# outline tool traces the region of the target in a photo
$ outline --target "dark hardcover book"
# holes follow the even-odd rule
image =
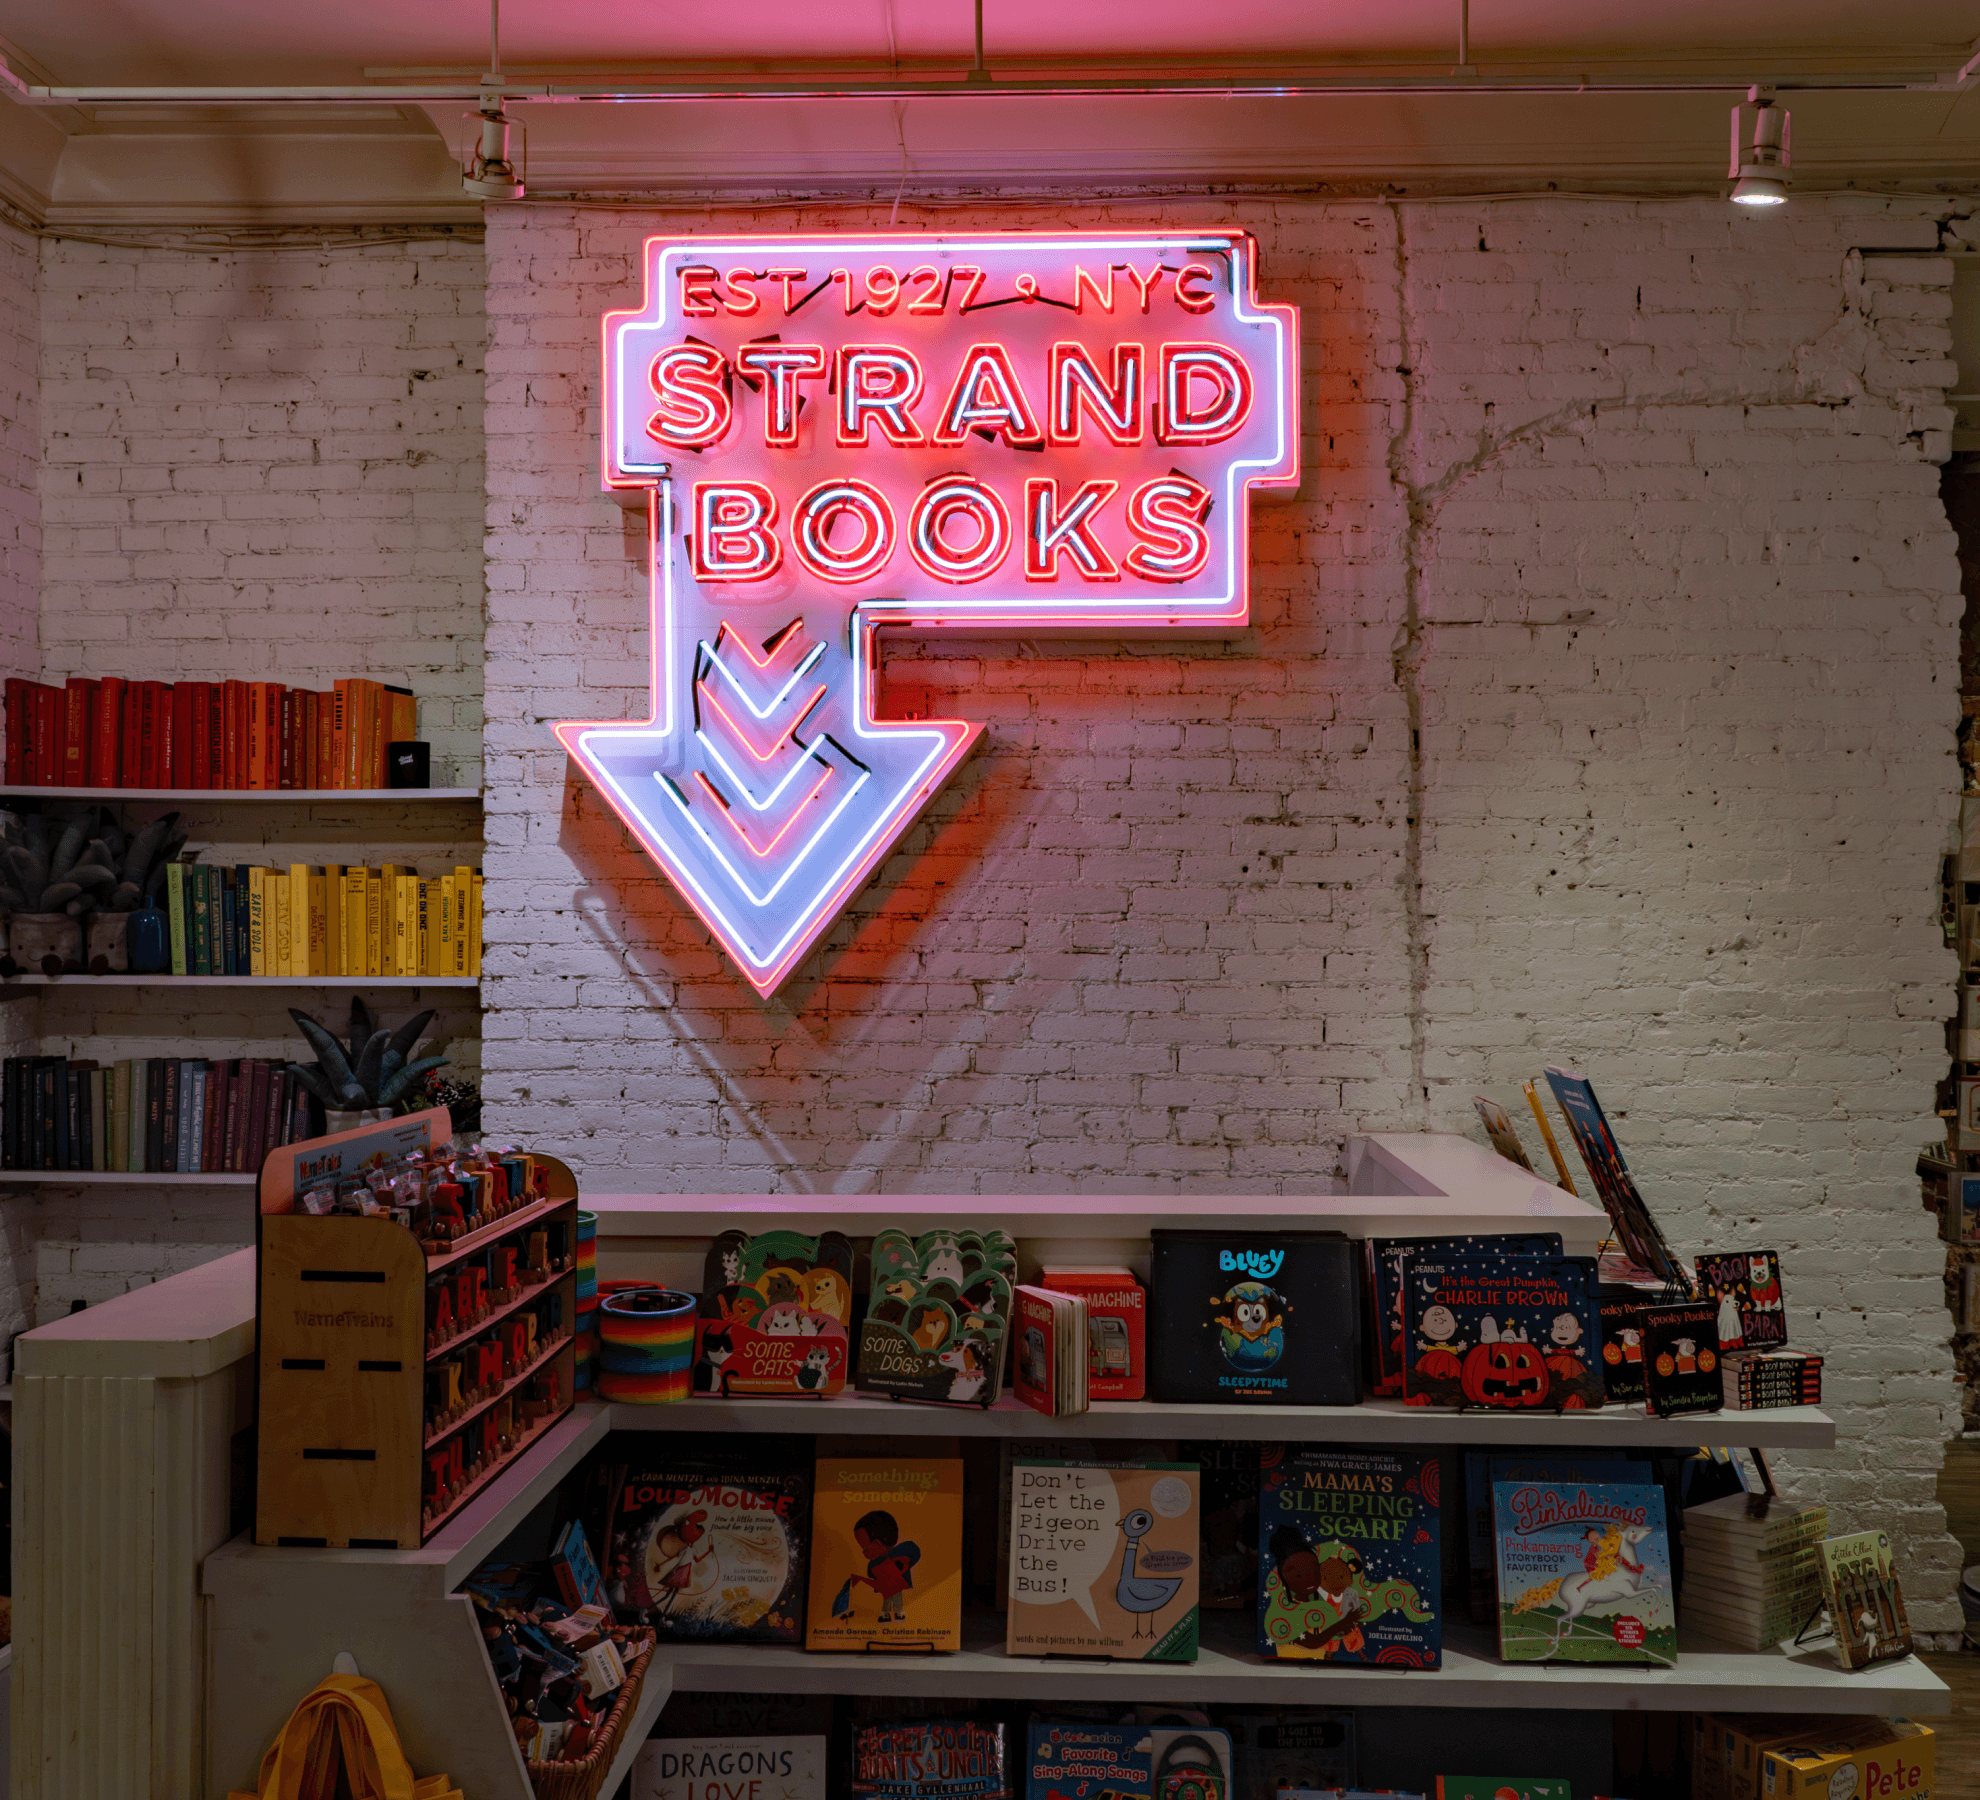
[[[76,1066],[72,1079],[73,1105],[71,1143],[74,1169],[89,1170],[95,1167],[92,1107],[92,1091],[97,1081],[97,1072],[93,1064],[86,1063]]]
[[[160,1171],[170,1173],[179,1170],[179,1125],[181,1109],[184,1059],[167,1058],[161,1100],[162,1109]]]
[[[133,789],[142,786],[142,724],[144,709],[144,682],[132,679],[127,684],[123,698],[123,718],[119,756],[120,786]]]
[[[1197,1463],[1200,1472],[1199,1501],[1200,1507],[1199,1608],[1243,1611],[1255,1605],[1257,1590],[1259,1451],[1257,1443],[1208,1440],[1179,1445],[1178,1460]]]
[[[1361,1397],[1361,1285],[1356,1246],[1339,1234],[1321,1232],[1158,1230],[1152,1233],[1147,1393],[1158,1401],[1355,1406]]]
[[[1648,1411],[1658,1416],[1718,1411],[1724,1406],[1717,1334],[1717,1302],[1707,1301],[1647,1307],[1644,1314],[1644,1377]]]
[[[167,741],[164,785],[176,788],[190,787],[189,766],[192,745],[193,706],[193,683],[180,681],[170,689],[170,729]]]
[[[208,787],[207,771],[210,754],[210,715],[208,697],[211,684],[204,682],[183,683],[187,691],[188,727],[187,739],[188,753],[184,761],[182,786],[199,791]]]
[[[266,1111],[263,1145],[264,1158],[284,1143],[283,1131],[286,1117],[286,1089],[290,1079],[280,1065],[270,1064],[268,1068]],[[259,1170],[260,1164],[258,1160],[254,1169]]]
[[[206,869],[195,862],[187,867],[185,875],[185,904],[187,915],[188,974],[196,976],[211,975],[214,971],[211,965],[211,947],[208,936],[205,897]]]
[[[1402,1316],[1403,1271],[1410,1256],[1432,1257],[1454,1255],[1506,1253],[1557,1256],[1563,1254],[1559,1233],[1528,1234],[1486,1234],[1407,1239],[1375,1239],[1369,1241],[1371,1309],[1368,1375],[1372,1395],[1400,1395],[1403,1391],[1405,1337]]]
[[[1597,1290],[1597,1308],[1601,1334],[1602,1373],[1606,1396],[1611,1402],[1642,1402],[1645,1396],[1643,1377],[1643,1312],[1656,1296],[1644,1289],[1616,1284],[1601,1284]]]
[[[146,1132],[144,1168],[146,1172],[162,1172],[165,1166],[163,1160],[164,1088],[169,1059],[153,1058],[148,1061],[146,1072],[145,1128]]]
[[[262,1059],[252,1059],[248,1066],[249,1070],[244,1171],[258,1174],[267,1151],[267,1111],[270,1064]]]
[[[72,1073],[67,1058],[52,1058],[51,1079],[48,1090],[52,1115],[52,1156],[47,1166],[57,1170],[68,1170],[75,1166],[72,1159],[74,1093]]]
[[[1621,1245],[1632,1262],[1662,1280],[1676,1280],[1678,1271],[1662,1236],[1626,1166],[1604,1112],[1588,1079],[1572,1071],[1548,1066],[1545,1073]]]
[[[205,1093],[202,1124],[201,1166],[204,1171],[223,1171],[228,1167],[223,1154],[225,1104],[225,1062],[212,1061],[205,1064]]]
[[[236,865],[234,873],[235,898],[234,931],[235,974],[252,975],[251,943],[250,878],[250,865]]]
[[[1436,1668],[1441,1664],[1440,1466],[1435,1453],[1270,1446],[1260,1447],[1258,1641],[1262,1654],[1276,1659]]]
[[[206,777],[202,785],[210,790],[225,787],[225,752],[226,728],[225,685],[219,681],[206,684],[208,731]]]
[[[1496,1253],[1437,1259],[1412,1258],[1407,1265],[1404,1295],[1406,1338],[1405,1393],[1408,1403],[1511,1410],[1549,1408],[1558,1411],[1601,1407],[1605,1401],[1590,1266],[1582,1260]]]
[[[78,1170],[88,1167],[83,1155],[84,1082],[82,1068],[72,1063],[65,1063],[62,1072],[62,1153],[57,1166],[67,1170]]]
[[[1702,1256],[1694,1259],[1701,1296],[1718,1302],[1717,1331],[1721,1353],[1739,1349],[1771,1349],[1785,1346],[1788,1336],[1777,1253],[1770,1250],[1724,1255]]]
[[[1016,1791],[1008,1725],[956,1717],[858,1725],[852,1735],[852,1800],[1012,1800]],[[1205,1794],[1219,1791],[1214,1783],[1201,1783],[1193,1791]]]
[[[650,1625],[662,1641],[702,1640],[800,1645],[804,1637],[813,1463],[810,1439],[761,1436],[745,1440],[668,1434],[672,1442],[637,1442],[607,1480],[601,1543],[605,1545],[608,1594],[620,1621]]]
[[[284,1141],[288,1143],[301,1142],[317,1134],[312,1128],[311,1097],[293,1076],[287,1076],[290,1094],[288,1131]]]
[[[63,763],[63,723],[66,704],[64,690],[48,684],[37,684],[36,695],[35,769],[36,775],[35,785],[49,787],[62,785],[61,775]]]
[[[20,1130],[22,1110],[20,1098],[19,1070],[22,1059],[11,1056],[0,1063],[0,1106],[4,1106],[4,1114],[0,1116],[0,1165],[10,1170],[19,1170],[24,1166],[20,1154]]]
[[[89,684],[84,678],[70,677],[62,691],[63,713],[62,757],[58,779],[61,786],[85,787],[91,731],[88,714]]]
[[[57,1166],[54,1160],[56,1058],[36,1057],[31,1072],[31,1167],[45,1171]]]
[[[229,1172],[241,1172],[244,1167],[241,1125],[241,1063],[239,1059],[230,1059],[223,1064],[223,1110],[222,1167]]]
[[[127,682],[123,677],[105,677],[98,684],[96,726],[91,755],[90,787],[115,788],[122,783],[121,755]]]
[[[24,749],[27,739],[25,720],[29,684],[23,677],[5,678],[4,689],[5,719],[5,782],[8,787],[26,786]]]
[[[206,867],[203,875],[204,891],[204,910],[208,944],[209,972],[216,976],[228,973],[222,899],[224,870],[217,866]]]

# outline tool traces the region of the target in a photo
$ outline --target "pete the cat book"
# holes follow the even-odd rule
[[[952,1652],[960,1648],[963,1468],[960,1458],[819,1458],[814,1485],[807,1646],[808,1650],[910,1648]]]
[[[1500,1653],[1507,1662],[1633,1663],[1672,1666],[1676,1660],[1676,1617],[1662,1489],[1654,1485],[1514,1481],[1494,1483]]]

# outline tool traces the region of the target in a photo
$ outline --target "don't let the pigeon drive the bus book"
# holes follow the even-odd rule
[[[1007,1653],[1015,1655],[1065,1655],[1192,1663],[1197,1655],[1200,1505],[1197,1465],[1154,1463],[1114,1467],[1021,1458],[1013,1462]]]

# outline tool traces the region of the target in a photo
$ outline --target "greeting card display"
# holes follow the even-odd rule
[[[1260,1458],[1259,1649],[1271,1658],[1432,1668],[1441,1666],[1440,1467],[1435,1454],[1264,1446]]]
[[[1689,1302],[1645,1308],[1643,1343],[1647,1410],[1658,1417],[1718,1410],[1724,1406],[1717,1334],[1717,1305],[1711,1302]]]
[[[1676,1617],[1662,1489],[1653,1485],[1500,1481],[1493,1488],[1497,1547],[1500,1654],[1508,1662],[1547,1661],[1676,1664]]]
[[[1152,1231],[1147,1392],[1156,1401],[1264,1404],[1355,1405],[1361,1397],[1361,1284],[1357,1278],[1355,1245],[1336,1233],[1176,1230]]]
[[[1405,1376],[1406,1404],[1515,1410],[1548,1408],[1558,1411],[1602,1407],[1605,1396],[1598,1363],[1597,1330],[1587,1265],[1579,1259],[1532,1257],[1499,1253],[1444,1259],[1411,1259],[1406,1268],[1404,1306],[1409,1358]]]
[[[1373,1239],[1368,1244],[1373,1311],[1369,1392],[1380,1396],[1401,1395],[1404,1390],[1404,1372],[1408,1360],[1403,1318],[1403,1276],[1410,1258],[1432,1261],[1459,1256],[1506,1254],[1558,1258],[1563,1252],[1559,1233],[1527,1234],[1484,1234],[1407,1239]]]
[[[997,1398],[1002,1378],[1016,1270],[1015,1244],[1003,1231],[933,1230],[915,1238],[891,1228],[876,1235],[871,1244],[869,1309],[859,1333],[855,1386],[861,1391],[931,1402],[988,1406]]]
[[[716,1236],[709,1250],[697,1311],[692,1393],[723,1398],[751,1395],[829,1395],[843,1390],[849,1370],[853,1253],[849,1238],[833,1230],[813,1237],[786,1230],[752,1235],[733,1229]]]
[[[963,1466],[959,1458],[819,1458],[814,1489],[807,1648],[863,1650],[897,1647],[951,1652],[960,1648]]]
[[[1771,1251],[1705,1256],[1694,1259],[1701,1297],[1717,1301],[1716,1328],[1720,1353],[1743,1349],[1775,1349],[1787,1343],[1787,1329],[1777,1253]]]

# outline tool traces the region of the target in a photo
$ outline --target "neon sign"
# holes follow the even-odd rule
[[[782,984],[982,735],[980,723],[875,716],[879,634],[888,628],[1139,633],[1238,628],[1248,620],[1248,490],[1298,482],[1296,311],[1255,301],[1255,244],[1241,232],[651,239],[644,248],[644,305],[603,319],[603,479],[608,487],[650,489],[651,699],[646,721],[558,723],[557,738],[762,995]]]

